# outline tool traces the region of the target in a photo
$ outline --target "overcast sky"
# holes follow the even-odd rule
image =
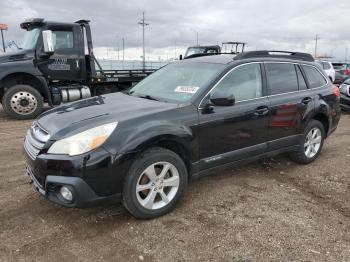
[[[121,47],[121,37],[125,38],[127,50],[126,55],[130,58],[139,58],[141,54],[142,36],[142,28],[136,23],[142,18],[142,10],[146,15],[146,21],[150,24],[146,30],[146,38],[147,56],[153,59],[171,57],[181,54],[186,46],[195,44],[196,38],[196,32],[198,32],[200,44],[219,44],[223,41],[243,41],[248,43],[247,48],[252,50],[259,49],[290,50],[314,52],[316,32],[320,37],[318,54],[334,56],[340,59],[344,59],[350,36],[349,24],[350,0],[288,0],[222,0],[218,1],[206,0],[152,0],[147,1],[137,0],[108,0],[90,1],[68,0],[2,0],[0,8],[0,23],[8,23],[9,31],[5,32],[6,40],[15,40],[20,42],[22,34],[18,24],[26,18],[38,17],[53,20],[69,22],[84,18],[91,20],[92,32],[97,55],[101,57],[107,55],[116,57],[116,46]]]

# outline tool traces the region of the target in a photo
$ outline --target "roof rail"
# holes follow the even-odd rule
[[[274,51],[265,50],[261,51],[253,51],[245,52],[241,53],[234,57],[234,60],[248,59],[251,58],[261,58],[265,57],[274,58],[283,58],[295,60],[301,60],[305,61],[314,62],[314,59],[312,55],[307,53],[296,52],[282,51]]]

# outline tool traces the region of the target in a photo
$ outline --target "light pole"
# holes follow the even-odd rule
[[[318,41],[320,38],[318,34],[316,34],[315,41],[315,50],[314,57],[317,58],[317,53]]]
[[[142,26],[143,32],[142,37],[143,53],[143,57],[142,55],[143,61],[143,70],[145,70],[145,26],[148,26],[149,24],[145,22],[145,16],[143,11],[143,16],[141,21],[137,23],[139,24]]]

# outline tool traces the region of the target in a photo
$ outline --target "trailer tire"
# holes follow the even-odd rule
[[[41,94],[36,89],[29,85],[18,84],[11,87],[7,90],[2,98],[3,109],[8,116],[14,119],[23,120],[32,119],[38,116],[43,110],[43,98]]]

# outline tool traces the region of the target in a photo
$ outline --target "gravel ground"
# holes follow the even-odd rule
[[[350,180],[349,171],[350,149],[350,115],[343,114],[338,130],[326,142],[322,153],[316,162],[307,166],[301,166],[292,162],[285,156],[264,160],[193,181],[189,186],[182,202],[173,212],[158,219],[143,221],[132,218],[120,204],[86,209],[68,209],[49,202],[37,193],[24,174],[24,159],[22,155],[22,141],[30,121],[16,121],[8,119],[0,109],[0,261],[103,261],[107,260],[120,261],[230,261],[234,262],[261,261],[350,261]]]

